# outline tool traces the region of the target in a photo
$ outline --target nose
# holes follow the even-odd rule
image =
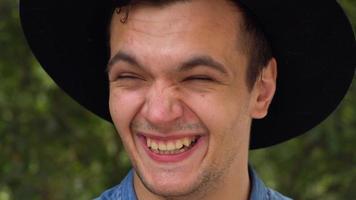
[[[182,117],[184,113],[184,107],[177,94],[177,89],[174,85],[170,85],[166,83],[161,82],[151,86],[149,90],[145,99],[145,103],[142,109],[143,116],[149,123],[157,128],[168,128],[173,125],[176,121]]]

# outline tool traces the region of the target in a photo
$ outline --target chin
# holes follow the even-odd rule
[[[162,197],[177,197],[188,196],[198,190],[202,184],[202,179],[198,177],[190,175],[173,174],[167,173],[157,173],[157,175],[153,174],[151,176],[143,177],[139,174],[138,175],[141,181],[147,190],[148,190],[152,193]]]
[[[197,190],[199,184],[197,183],[192,182],[184,180],[180,181],[174,182],[155,182],[144,184],[147,189],[153,193],[159,196],[166,197],[176,197],[187,196]]]

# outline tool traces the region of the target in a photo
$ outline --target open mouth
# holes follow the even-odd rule
[[[202,136],[188,136],[175,139],[169,139],[163,138],[165,139],[159,138],[149,137],[141,135],[141,141],[147,154],[154,160],[161,162],[176,162],[181,161],[187,158],[195,152],[203,141]]]
[[[193,137],[185,137],[180,139],[165,141],[160,141],[150,138],[146,137],[146,145],[150,151],[151,151],[157,154],[162,154],[164,155],[171,154],[169,155],[182,153],[187,151],[194,147],[198,140],[199,140],[200,136],[195,136]]]

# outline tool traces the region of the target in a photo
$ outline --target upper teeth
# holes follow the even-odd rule
[[[181,149],[184,146],[189,147],[196,138],[197,137],[185,137],[180,139],[165,141],[156,140],[151,138],[146,137],[147,146],[153,150],[168,151],[172,151]]]

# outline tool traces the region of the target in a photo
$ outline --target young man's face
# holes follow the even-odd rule
[[[237,177],[240,171],[247,172],[247,159],[251,118],[259,117],[258,102],[258,91],[248,91],[246,81],[247,57],[240,49],[238,21],[240,17],[236,12],[235,8],[224,1],[205,0],[174,4],[163,7],[139,6],[132,7],[125,24],[119,21],[126,14],[113,15],[111,30],[111,63],[109,67],[110,91],[110,110],[113,121],[120,135],[136,171],[135,188],[145,186],[150,192],[164,196],[186,195],[195,191],[211,189],[233,176]]]

